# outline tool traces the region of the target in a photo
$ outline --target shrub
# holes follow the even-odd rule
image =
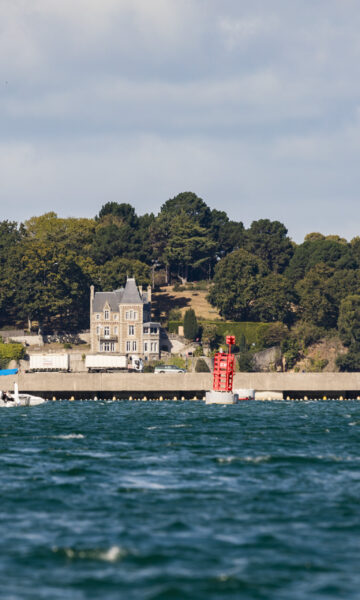
[[[355,372],[360,371],[360,351],[350,349],[348,353],[339,355],[336,359],[336,364],[341,372]]]
[[[24,358],[25,354],[25,349],[22,344],[16,343],[0,343],[0,364],[1,368],[6,368],[10,361],[13,360],[19,361],[20,359]]]
[[[242,372],[252,372],[253,370],[253,357],[251,353],[249,352],[243,352],[239,354],[238,362],[239,370]]]
[[[194,310],[189,308],[185,313],[184,320],[184,334],[187,340],[193,340],[198,336],[199,328]]]
[[[143,372],[146,373],[153,373],[154,371],[154,366],[152,364],[146,363],[144,365]]]
[[[202,372],[207,372],[205,373],[211,372],[207,363],[203,358],[199,358],[196,363],[195,370],[195,371],[199,373]]]
[[[72,346],[69,342],[65,342],[63,345],[64,349],[71,349],[72,347]]]
[[[174,321],[180,321],[181,319],[181,311],[178,309],[174,309],[176,308],[169,310],[169,320]]]

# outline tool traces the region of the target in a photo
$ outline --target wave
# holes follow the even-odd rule
[[[119,546],[115,545],[107,549],[87,549],[65,548],[61,548],[55,547],[52,549],[53,553],[65,556],[67,559],[76,560],[96,560],[108,562],[115,562],[119,561],[129,553],[125,549]]]
[[[52,436],[53,439],[65,439],[63,440],[70,439],[83,439],[86,437],[82,434],[78,434],[72,433],[74,434],[64,434],[60,435]]]

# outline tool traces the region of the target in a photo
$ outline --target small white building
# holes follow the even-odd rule
[[[91,351],[95,353],[111,353],[125,355],[132,355],[136,354],[147,360],[158,359],[160,354],[160,323],[151,321],[151,286],[144,292],[141,286],[137,286],[134,278],[128,278],[125,287],[111,292],[94,292],[94,286],[91,286],[90,297],[90,329]]]

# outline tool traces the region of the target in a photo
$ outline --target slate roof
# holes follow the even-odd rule
[[[119,308],[119,304],[148,304],[148,296],[147,292],[143,292],[141,297],[135,280],[135,278],[127,279],[125,288],[121,288],[111,292],[96,292],[94,296],[93,305],[93,312],[102,312],[107,301],[112,312],[118,312]]]
[[[141,298],[134,278],[127,279],[125,288],[120,301],[121,304],[142,304],[143,302],[142,298]]]
[[[96,292],[94,296],[93,307],[93,312],[102,312],[106,303],[108,303],[110,307],[111,311],[116,312],[118,311],[119,304],[123,295],[124,289],[122,289],[110,292]]]

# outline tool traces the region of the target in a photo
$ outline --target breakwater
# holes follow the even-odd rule
[[[25,373],[21,372],[14,376],[0,377],[0,390],[13,389],[14,382],[17,382],[21,391],[30,393],[63,394],[77,395],[114,393],[125,396],[134,393],[145,394],[154,393],[168,394],[188,397],[196,394],[200,397],[204,392],[212,388],[212,374],[200,373],[172,374],[104,373]],[[321,397],[325,395],[331,397],[340,396],[356,398],[360,393],[360,373],[236,373],[234,379],[234,388],[249,388],[258,391],[272,391],[283,392],[285,396],[298,397],[306,395],[310,397]]]

